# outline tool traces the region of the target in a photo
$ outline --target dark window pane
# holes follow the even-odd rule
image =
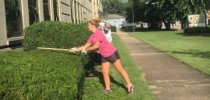
[[[57,0],[53,0],[54,12],[54,20],[57,21],[59,20],[58,13],[57,4],[58,6]]]
[[[43,5],[44,15],[44,19],[45,21],[49,21],[50,19],[49,6],[48,0],[43,0]]]
[[[20,1],[18,0],[5,0],[5,5],[6,17],[7,31],[7,35],[8,39],[10,37],[18,36],[22,35],[23,31],[22,26],[22,21],[20,7]]]
[[[39,22],[38,12],[37,11],[38,9],[37,4],[37,0],[28,0],[29,11],[29,15],[30,25],[35,23],[38,22]]]

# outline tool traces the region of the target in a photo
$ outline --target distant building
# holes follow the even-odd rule
[[[121,28],[120,27],[123,23],[125,21],[125,17],[115,14],[109,14],[109,15],[102,17],[102,21],[108,22],[109,23],[113,26],[116,26],[117,28]]]
[[[44,21],[60,21],[72,23],[76,23],[78,24],[89,20],[94,18],[94,19],[99,17],[101,12],[103,12],[103,7],[101,1],[102,0],[0,0],[0,23],[1,21],[0,30],[0,47],[10,45],[10,44],[15,42],[16,41],[23,40],[24,38],[24,28],[34,23],[36,23]]]

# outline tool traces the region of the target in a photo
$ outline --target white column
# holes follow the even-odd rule
[[[69,13],[70,11],[69,15],[70,13],[70,21],[72,24],[72,6],[71,8],[72,4],[72,0],[68,1],[70,2]]]
[[[81,4],[81,22],[84,22],[83,17],[83,6]]]
[[[22,26],[23,30],[28,26],[29,26],[29,15],[28,4],[28,0],[21,0],[21,12],[22,22]],[[23,32],[24,32],[25,31],[23,31]]]
[[[80,17],[79,15],[80,19],[80,23],[82,23],[82,5],[79,5],[79,11]]]
[[[78,13],[77,11],[78,15],[78,23],[80,23],[80,14],[81,16],[80,11],[80,4],[78,2]]]
[[[72,13],[73,19],[73,23],[77,22],[76,21],[75,18],[76,20],[75,9],[75,0],[72,0]]]
[[[79,22],[79,16],[78,13],[79,15],[78,6],[78,2],[76,2],[76,15],[77,25]]]
[[[37,0],[38,11],[39,21],[40,22],[44,21],[44,17],[43,6],[43,0]],[[58,0],[58,1],[59,1],[60,0]]]
[[[95,4],[94,5],[95,1],[96,0],[92,0],[92,18],[94,18],[95,13],[94,15],[95,11],[95,6],[94,8]]]
[[[52,21],[54,21],[54,16],[55,18],[54,13],[54,5],[52,4],[54,4],[53,0],[49,0],[49,7],[50,19]],[[55,9],[57,9],[56,7]]]
[[[1,22],[0,29],[0,46],[4,46],[9,44],[7,40],[7,36],[6,21],[5,6],[4,0],[0,0],[0,24]]]
[[[62,17],[61,16],[61,7],[60,2],[62,1],[58,0],[57,1],[57,10],[58,12],[57,13],[59,18],[59,22],[60,21]]]
[[[98,10],[99,9],[98,6],[97,2],[98,4],[97,0],[95,0],[95,6],[94,4],[95,8],[95,18],[94,16],[95,19],[99,17]]]

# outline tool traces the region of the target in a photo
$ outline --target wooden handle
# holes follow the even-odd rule
[[[41,47],[37,47],[37,49],[46,50],[61,51],[69,51],[69,49],[56,48],[51,48]]]

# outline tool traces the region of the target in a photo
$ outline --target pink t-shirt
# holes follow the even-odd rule
[[[93,44],[97,42],[100,42],[98,50],[100,54],[104,57],[108,57],[112,55],[116,50],[116,48],[110,43],[108,41],[105,36],[102,32],[103,31],[98,30],[94,33],[92,33],[92,34],[89,38],[87,42],[88,43]]]

